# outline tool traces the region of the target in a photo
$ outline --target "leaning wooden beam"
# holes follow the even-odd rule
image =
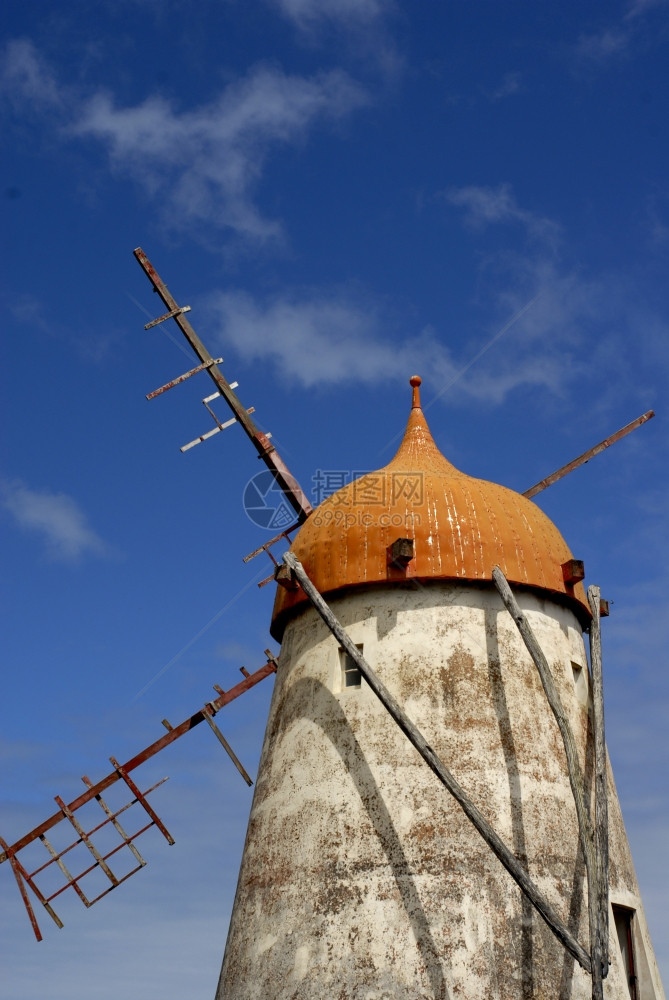
[[[565,948],[587,972],[591,971],[590,957],[532,881],[517,859],[496,833],[456,780],[372,670],[307,575],[302,565],[290,551],[283,556],[284,563],[292,573],[322,619],[346,652],[350,655],[371,688],[394,720],[433,772],[456,800],[479,833]]]
[[[601,951],[599,939],[599,911],[594,833],[586,801],[584,783],[574,734],[561,702],[554,679],[547,661],[525,615],[520,608],[501,569],[497,565],[493,570],[493,580],[505,606],[514,620],[539,674],[548,701],[561,733],[567,759],[568,772],[577,814],[580,838],[585,861],[588,890],[588,903],[590,938],[590,948],[592,964],[592,1000],[602,1000],[603,994],[601,968]]]
[[[38,924],[29,898],[27,893],[22,875],[21,867],[18,861],[11,852],[6,842],[0,836],[0,845],[8,856],[13,873],[32,926],[37,942],[42,941],[42,935]],[[51,910],[52,914],[55,911]]]
[[[592,458],[615,443],[650,419],[654,417],[654,411],[650,410],[625,426],[573,460],[536,484],[522,494],[527,498],[530,499],[548,487],[552,485],[577,468],[586,463]]]
[[[590,655],[592,678],[594,746],[595,768],[595,838],[598,892],[599,930],[601,946],[602,976],[606,977],[609,968],[608,955],[609,922],[608,909],[609,860],[608,839],[608,811],[604,712],[600,615],[600,589],[591,585],[586,592],[592,615],[590,630]]]

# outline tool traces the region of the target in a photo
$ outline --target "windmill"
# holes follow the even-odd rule
[[[69,804],[57,797],[58,812],[0,854],[10,863],[37,936],[39,931],[28,889],[58,924],[52,900],[69,888],[89,907],[145,864],[134,843],[151,825],[171,836],[130,773],[204,720],[248,783],[252,782],[213,719],[218,712],[267,676],[277,676],[218,994],[218,998],[291,997],[543,996],[656,998],[663,996],[613,785],[607,775],[601,685],[600,617],[609,611],[596,586],[583,590],[584,571],[553,524],[528,499],[653,416],[651,410],[522,495],[462,474],[445,459],[432,439],[420,403],[420,379],[414,376],[410,422],[397,455],[385,468],[356,480],[314,510],[270,440],[257,426],[188,320],[141,248],[134,255],[168,311],[146,327],[174,320],[198,357],[199,365],[148,394],[149,400],[204,372],[216,386],[203,402],[215,426],[181,448],[184,452],[238,422],[285,497],[295,519],[246,558],[268,554],[278,586],[270,632],[283,645],[278,662],[267,649],[265,664],[176,726],[163,719],[167,733],[123,765],[111,757],[112,771]],[[46,847],[47,861],[30,873],[19,852],[38,839]],[[70,823],[76,838],[65,850],[55,850],[47,834],[58,823]],[[112,810],[102,795],[115,782],[123,782],[132,797],[128,806]],[[38,875],[56,864],[64,883],[48,897],[38,888]],[[128,834],[118,818],[133,803],[144,808],[146,823]],[[95,799],[105,817],[87,831],[77,817],[77,810]],[[94,835],[106,825],[118,833],[118,845],[104,854],[95,846]],[[113,857],[127,849],[138,863],[121,879],[112,871]],[[91,857],[87,868],[72,875],[66,855],[82,845]],[[92,899],[81,884],[94,871],[110,884]],[[214,406],[223,399],[234,416],[223,422]],[[590,633],[590,669],[580,636]]]

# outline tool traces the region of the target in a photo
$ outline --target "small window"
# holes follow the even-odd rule
[[[349,688],[361,687],[362,681],[362,675],[359,668],[351,656],[344,649],[340,648],[339,652],[341,668],[341,686],[342,690]],[[362,653],[363,649],[363,644],[356,644],[356,648]]]
[[[631,1000],[638,1000],[636,967],[633,943],[633,926],[634,910],[613,904],[612,907],[614,919],[626,981],[628,985],[628,995]]]
[[[582,665],[576,661],[572,660],[571,664],[576,695],[578,701],[582,706],[587,706],[588,702],[588,695],[587,672]]]

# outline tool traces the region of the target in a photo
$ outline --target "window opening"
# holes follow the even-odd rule
[[[361,687],[362,681],[362,675],[359,668],[351,656],[341,647],[339,651],[341,668],[341,684],[342,690],[348,688],[357,687]],[[363,649],[363,644],[356,644],[356,648],[362,653]]]
[[[587,705],[588,697],[588,692],[586,674],[582,664],[572,659],[571,664],[574,684],[577,700],[583,705]]]
[[[638,1000],[637,980],[635,964],[635,959],[633,943],[632,926],[634,911],[625,907],[614,905],[612,907],[614,919],[626,981],[628,985],[628,994],[631,1000]]]

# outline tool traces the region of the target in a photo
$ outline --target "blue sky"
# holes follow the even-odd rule
[[[364,0],[102,0],[98,3],[7,0],[3,8],[1,59],[4,418],[1,512],[5,575],[1,834],[11,842],[54,810],[53,795],[74,798],[84,773],[94,780],[161,734],[160,719],[178,722],[210,699],[214,682],[226,688],[263,663],[273,588],[255,588],[270,566],[241,559],[269,536],[243,513],[242,494],[259,463],[237,427],[182,455],[178,448],[212,426],[200,400],[213,390],[204,375],[148,403],[145,394],[194,365],[167,324],[145,333],[143,325],[162,311],[131,251],[141,244],[204,339],[308,492],[319,470],[350,473],[386,464],[409,411],[408,375],[420,372],[428,418],[439,447],[462,470],[522,490],[652,406],[657,418],[538,498],[613,607],[604,629],[607,738],[656,950],[668,979],[667,626],[667,389],[669,369],[669,59],[669,5],[661,0],[632,0],[604,5]],[[41,919],[46,941],[35,945],[8,864],[0,867],[5,996],[13,1000],[212,997],[218,973],[251,796],[209,731],[196,730],[138,774],[143,783],[171,774],[152,801],[177,840],[169,849],[153,830],[142,839],[148,867],[90,911],[62,896],[62,932]],[[254,774],[272,685],[267,681],[218,716],[221,728]]]

